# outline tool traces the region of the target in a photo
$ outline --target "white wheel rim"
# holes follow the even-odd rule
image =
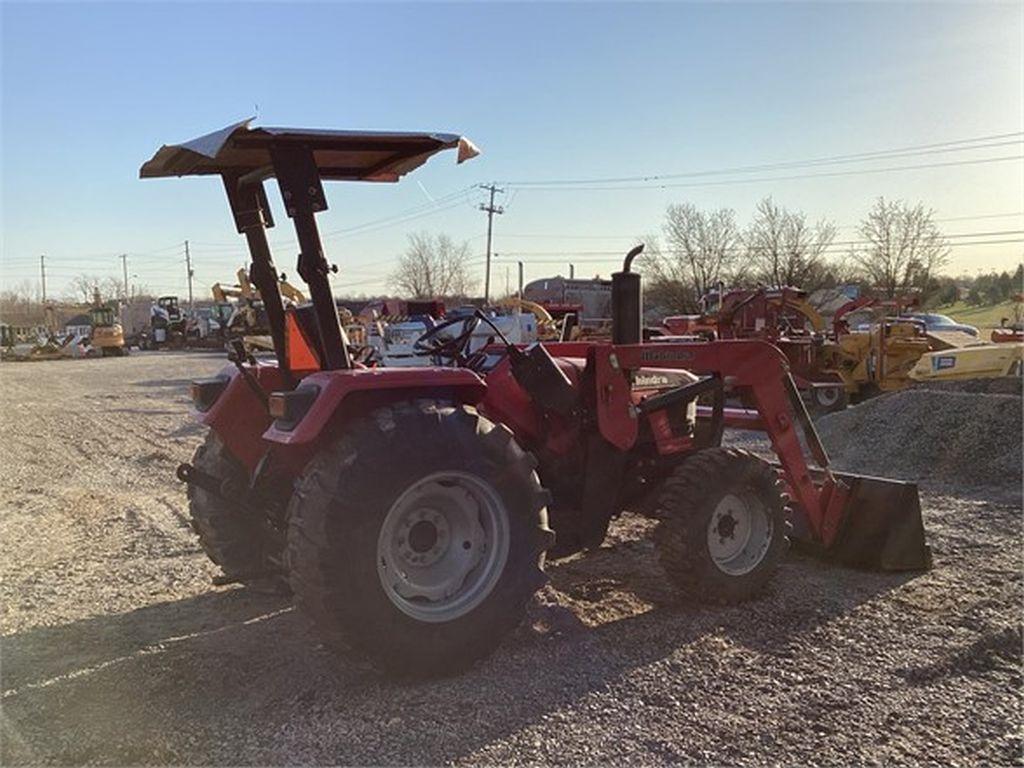
[[[493,488],[477,476],[465,472],[445,471],[423,477],[408,487],[390,508],[379,533],[377,551],[377,567],[382,586],[390,601],[405,614],[420,621],[436,623],[451,621],[472,611],[492,592],[504,569],[509,550],[509,521],[505,506]]]
[[[773,532],[773,522],[760,499],[753,494],[725,494],[715,507],[707,528],[707,542],[710,555],[717,568],[730,576],[741,576],[754,570],[763,560],[771,544]]]
[[[828,407],[835,405],[838,401],[840,396],[838,387],[815,387],[815,394],[817,401],[821,406]]]

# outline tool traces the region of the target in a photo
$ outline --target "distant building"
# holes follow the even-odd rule
[[[611,281],[598,279],[572,279],[559,276],[532,281],[523,287],[523,298],[540,304],[556,316],[576,311],[581,326],[600,326],[611,322]]]
[[[79,314],[72,317],[66,321],[64,330],[65,334],[71,334],[85,336],[90,336],[92,328],[89,314]]]

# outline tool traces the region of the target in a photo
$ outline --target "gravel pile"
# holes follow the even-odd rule
[[[817,422],[818,431],[836,466],[844,470],[916,481],[930,481],[937,485],[1019,491],[1022,481],[1022,399],[1014,394],[988,394],[942,388],[914,388],[878,397],[842,412],[826,416]]]
[[[997,394],[1022,396],[1024,389],[1021,377],[1015,376],[981,379],[972,379],[957,381],[945,381],[923,382],[916,384],[913,388],[930,390],[989,394]]]

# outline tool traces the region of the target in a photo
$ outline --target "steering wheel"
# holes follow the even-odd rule
[[[437,357],[442,359],[447,358],[456,363],[465,358],[465,352],[469,345],[473,333],[479,324],[480,320],[476,314],[452,318],[441,323],[429,330],[416,340],[413,345],[413,353],[419,356]],[[440,334],[458,324],[463,324],[463,329],[455,335],[449,338],[441,338]]]

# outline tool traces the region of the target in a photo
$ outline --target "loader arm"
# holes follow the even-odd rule
[[[707,343],[599,346],[591,347],[598,391],[598,423],[604,437],[624,451],[633,446],[638,430],[637,417],[631,411],[629,372],[652,366],[684,369],[696,374],[720,376],[728,390],[746,392],[757,408],[761,428],[767,433],[794,499],[805,512],[815,537],[826,546],[832,545],[840,524],[845,497],[843,488],[828,471],[828,457],[815,435],[807,441],[817,465],[826,472],[823,482],[816,484],[800,441],[799,429],[810,426],[794,408],[791,379],[785,357],[772,345],[756,340],[733,340]]]
[[[757,340],[733,340],[716,342],[645,345],[594,345],[587,351],[594,371],[599,428],[604,438],[621,450],[630,450],[638,435],[640,415],[631,400],[631,373],[645,367],[684,369],[696,374],[720,377],[728,393],[745,396],[758,413],[738,423],[746,428],[763,430],[767,434],[794,502],[806,517],[811,542],[841,555],[845,561],[897,569],[927,568],[931,561],[924,539],[916,485],[852,475],[835,475],[790,374],[785,356],[774,346]]]

